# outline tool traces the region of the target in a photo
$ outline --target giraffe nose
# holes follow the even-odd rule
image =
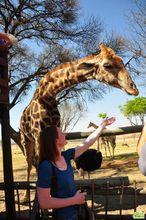
[[[137,88],[136,87],[136,86],[132,81],[130,84],[130,87],[134,89],[135,91],[136,89],[137,94],[139,93]]]

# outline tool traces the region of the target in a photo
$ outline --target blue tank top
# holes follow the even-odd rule
[[[43,188],[51,188],[52,180],[52,175],[56,176],[55,177],[55,180],[53,181],[54,185],[53,188],[54,188],[53,193],[53,197],[60,198],[65,198],[74,196],[77,190],[75,184],[74,180],[74,176],[73,169],[70,162],[72,158],[73,159],[74,159],[75,151],[76,150],[72,148],[61,153],[64,157],[67,165],[67,169],[62,171],[52,164],[50,161],[46,160],[42,162],[39,166],[38,171],[38,177],[37,186]],[[71,217],[73,215],[77,215],[78,211],[78,206],[74,205],[75,206],[70,206],[62,208],[54,209],[53,211],[53,215],[55,219],[63,219]]]

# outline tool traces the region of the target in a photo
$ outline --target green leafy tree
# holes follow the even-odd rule
[[[128,100],[124,105],[120,105],[119,108],[122,114],[130,121],[131,125],[145,124],[144,123],[144,117],[146,114],[146,98],[144,97],[138,97],[132,100]]]
[[[99,113],[98,116],[99,118],[103,119],[108,117],[107,113]]]

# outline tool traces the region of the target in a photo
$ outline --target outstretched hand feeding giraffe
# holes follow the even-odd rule
[[[121,58],[115,54],[115,53],[111,48],[107,47],[103,44],[100,44],[100,53],[97,55],[90,55],[81,59],[75,61],[62,64],[50,71],[42,78],[30,103],[25,109],[22,115],[20,124],[21,132],[21,141],[23,146],[25,150],[28,166],[27,175],[27,181],[29,181],[30,172],[33,164],[37,167],[37,160],[39,152],[39,134],[41,130],[47,126],[53,125],[60,126],[60,115],[58,109],[57,110],[56,96],[59,92],[76,84],[90,80],[94,79],[112,86],[123,90],[127,93],[133,95],[138,95],[138,91],[128,72],[127,71]]]

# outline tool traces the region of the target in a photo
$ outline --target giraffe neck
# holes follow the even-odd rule
[[[54,97],[60,92],[63,90],[68,88],[79,83],[84,82],[91,79],[94,79],[94,75],[95,69],[91,68],[86,69],[82,68],[79,67],[86,62],[92,65],[93,63],[94,65],[95,61],[98,67],[98,56],[96,55],[90,55],[90,56],[77,60],[79,61],[70,62],[63,64],[62,64],[46,74],[40,82],[40,83],[34,95],[34,98],[45,97]]]

